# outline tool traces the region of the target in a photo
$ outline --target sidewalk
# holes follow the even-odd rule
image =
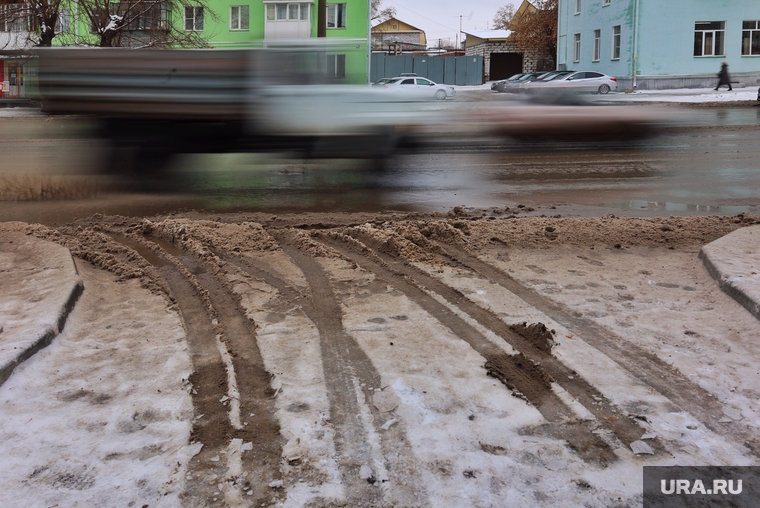
[[[14,231],[11,223],[0,229],[0,312],[0,386],[10,377],[16,366],[50,344],[63,328],[83,289],[82,282],[69,250],[57,244],[26,235],[23,231]]]
[[[684,103],[694,103],[733,102],[754,101],[760,105],[760,101],[757,101],[760,84],[741,87],[735,87],[730,92],[724,87],[717,91],[712,88],[653,90],[638,90],[628,94],[622,88],[617,91],[604,95],[594,94],[587,94],[591,102],[608,103],[654,103],[661,102]],[[490,88],[492,81],[479,86],[455,86],[458,95],[454,100],[469,93],[492,95],[496,97],[505,97],[520,98],[520,94],[492,92]]]
[[[649,90],[638,90],[632,93],[626,93],[622,90],[617,92],[595,97],[606,102],[666,102],[689,103],[724,102],[749,101],[757,101],[758,93],[758,87],[733,88],[732,92],[724,88],[718,91],[711,88],[693,89]]]

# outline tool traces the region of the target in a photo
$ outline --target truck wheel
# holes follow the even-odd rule
[[[106,174],[126,177],[152,175],[160,173],[163,169],[167,167],[173,158],[173,154],[169,151],[157,149],[145,148],[133,143],[123,142],[112,142],[102,171]]]

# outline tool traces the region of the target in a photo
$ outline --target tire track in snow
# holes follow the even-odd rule
[[[704,389],[687,379],[675,368],[664,362],[655,355],[635,344],[621,339],[611,332],[589,319],[575,315],[534,290],[523,285],[499,269],[465,252],[459,247],[441,242],[437,242],[452,260],[485,278],[503,287],[580,337],[587,343],[604,354],[640,381],[664,396],[676,406],[696,417],[712,431],[723,436],[728,435],[726,423],[719,423],[725,416],[721,402]],[[756,448],[757,439],[756,435],[732,424],[731,433],[742,437],[744,447],[756,456],[760,456],[760,450]]]
[[[271,398],[270,377],[266,371],[255,341],[255,329],[242,312],[237,301],[204,269],[196,259],[173,245],[155,238],[119,237],[119,241],[132,248],[157,268],[168,283],[185,323],[195,372],[191,378],[197,414],[192,436],[205,446],[190,464],[190,472],[202,481],[188,481],[189,498],[211,504],[215,498],[222,498],[232,506],[244,506],[247,502],[272,503],[275,499],[268,484],[279,477],[279,465],[282,447]],[[243,497],[243,491],[252,491],[251,495]]]
[[[616,437],[628,447],[646,432],[633,419],[621,415],[616,407],[599,390],[546,350],[537,346],[534,342],[512,330],[509,325],[496,315],[493,311],[485,309],[469,299],[462,293],[407,262],[401,257],[383,252],[383,244],[369,234],[360,233],[355,229],[351,229],[352,236],[374,249],[377,256],[393,269],[423,287],[438,294],[451,304],[459,308],[485,327],[503,339],[532,362],[539,364],[566,391],[596,417],[601,427],[606,427],[613,431]],[[663,450],[661,445],[651,441],[656,449]]]
[[[586,461],[605,465],[616,461],[617,457],[609,445],[596,434],[592,434],[588,422],[580,422],[572,411],[552,389],[550,377],[542,364],[538,364],[527,354],[510,355],[494,344],[479,331],[428,293],[427,290],[446,293],[435,280],[428,280],[429,285],[421,284],[408,274],[395,270],[396,261],[391,260],[391,265],[354,239],[338,233],[331,232],[316,235],[323,243],[400,291],[449,329],[458,337],[466,342],[486,360],[485,369],[536,407],[548,422],[546,426],[528,431],[548,434],[556,438],[567,440],[570,448],[574,450]],[[478,312],[473,317],[486,327],[489,323],[478,319]],[[450,288],[446,287],[448,291],[455,292]]]
[[[347,490],[347,497],[349,506],[398,506],[394,499],[414,500],[416,506],[425,506],[424,493],[416,479],[414,460],[407,451],[409,447],[401,424],[380,431],[378,423],[384,417],[372,403],[374,395],[382,389],[382,378],[370,360],[355,340],[343,327],[341,306],[334,293],[327,274],[316,260],[296,247],[288,232],[268,230],[277,239],[285,253],[301,271],[309,284],[310,298],[303,305],[304,312],[315,324],[319,330],[324,372],[330,403],[330,416],[336,431],[336,448],[339,455],[338,461]],[[279,290],[284,284],[269,273],[266,282],[272,282]],[[362,466],[369,466],[372,470],[372,478],[361,478],[368,473]],[[394,457],[392,470],[386,466],[389,457]],[[300,294],[297,290],[284,288],[290,294]],[[388,480],[391,485],[382,485]]]

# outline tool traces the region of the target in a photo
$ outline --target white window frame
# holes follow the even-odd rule
[[[726,45],[725,32],[725,21],[696,21],[694,31],[694,58],[711,57],[725,57],[725,49]],[[700,29],[700,25],[707,25],[710,24],[720,24],[721,28],[704,28]],[[699,38],[699,54],[697,54],[697,44]],[[706,49],[709,44],[709,53],[706,53]],[[708,44],[708,36],[710,41]]]
[[[0,11],[4,11],[0,20],[0,32],[30,32],[30,20],[29,7],[25,4],[15,3],[17,4],[4,4],[0,5]]]
[[[190,32],[201,32],[204,28],[204,14],[202,6],[186,6],[184,9],[184,30]]]
[[[123,29],[131,31],[142,31],[165,30],[167,27],[169,15],[168,5],[162,1],[150,1],[127,1],[111,2],[112,15],[121,15],[131,21]]]
[[[581,13],[581,1],[583,0],[575,0],[575,9],[574,14],[577,15]]]
[[[250,7],[247,5],[230,5],[230,31],[249,31],[250,15]]]
[[[327,29],[345,29],[347,21],[346,18],[346,13],[347,3],[327,3]]]
[[[742,26],[742,45],[741,56],[760,56],[760,20],[744,20]],[[756,45],[757,53],[752,51]],[[750,27],[749,24],[754,24],[754,27]]]
[[[327,68],[328,76],[336,79],[340,79],[345,78],[346,74],[346,54],[334,54],[332,55],[327,55]]]
[[[300,21],[311,21],[311,4],[303,2],[269,2],[265,4],[265,18],[268,23],[275,22]],[[293,11],[295,6],[296,16],[292,17]]]
[[[581,34],[579,33],[574,34],[573,58],[573,62],[577,62],[576,63],[580,61],[581,39]]]
[[[71,29],[71,10],[64,8],[59,10],[58,18],[56,22],[55,29],[55,34],[68,34]]]
[[[611,60],[620,60],[621,38],[621,25],[617,25],[612,27],[612,49]]]
[[[600,61],[601,45],[601,31],[602,30],[598,29],[593,31],[594,44],[593,47],[593,57],[591,61],[596,62]]]

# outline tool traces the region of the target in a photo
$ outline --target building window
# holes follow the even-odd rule
[[[574,62],[579,62],[580,60],[580,54],[581,34],[577,32],[574,36],[573,59]]]
[[[328,4],[327,13],[327,28],[337,29],[338,28],[346,28],[346,3],[332,3]]]
[[[238,6],[230,6],[230,30],[249,30],[249,6],[245,5]]]
[[[742,55],[747,56],[751,55],[760,56],[760,20],[756,21],[744,21],[742,27]]]
[[[606,6],[610,5],[611,1],[612,0],[603,0],[602,5],[602,6]]]
[[[581,10],[581,0],[575,0],[575,10],[574,14],[580,14]]]
[[[6,4],[0,6],[0,32],[26,32],[30,30],[30,15],[29,6],[24,4]]]
[[[267,21],[295,21],[293,20],[308,21],[310,18],[310,9],[311,5],[307,3],[268,3],[266,6],[266,17]]]
[[[69,9],[61,9],[59,12],[58,18],[56,22],[55,29],[55,34],[65,34],[70,32],[71,26],[71,14]]]
[[[346,54],[339,54],[337,55],[327,55],[327,72],[330,77],[335,78],[345,78],[346,74]]]
[[[613,27],[612,48],[612,60],[620,60],[621,33],[621,26],[619,25]]]
[[[165,2],[160,2],[128,1],[130,2],[115,2],[111,3],[111,16],[115,15],[121,17],[127,25],[123,29],[133,31],[145,31],[167,29],[168,11],[168,7]]]
[[[725,22],[721,21],[695,22],[694,51],[694,56],[725,56],[725,47],[724,43],[725,37]]]
[[[599,61],[600,59],[601,32],[601,30],[594,30],[593,34],[594,36],[593,57],[593,61]]]
[[[184,12],[184,25],[185,31],[203,31],[204,27],[203,12],[203,7],[185,7]]]

